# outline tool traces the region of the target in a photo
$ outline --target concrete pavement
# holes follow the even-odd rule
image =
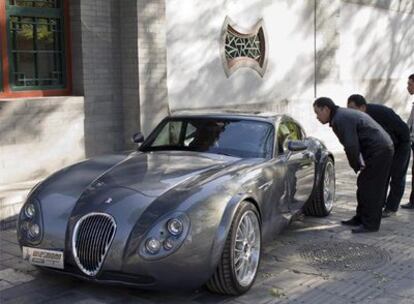
[[[352,217],[355,209],[355,175],[348,167],[344,155],[337,156],[337,192],[336,203],[332,214],[325,218],[306,217],[303,221],[294,222],[274,241],[264,246],[262,263],[254,287],[247,293],[239,297],[229,297],[214,295],[203,289],[185,293],[153,292],[122,287],[94,284],[64,276],[42,272],[22,261],[20,249],[18,248],[15,229],[1,230],[0,271],[0,303],[132,303],[183,303],[206,304],[211,303],[234,304],[307,303],[359,303],[366,304],[399,303],[406,304],[414,302],[414,211],[401,209],[395,217],[383,219],[380,231],[376,233],[353,235],[349,228],[340,225],[338,221]],[[406,203],[411,187],[408,186],[404,198]]]

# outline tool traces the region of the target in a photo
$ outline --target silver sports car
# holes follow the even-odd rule
[[[197,288],[205,284],[208,289],[217,293],[236,295],[246,292],[254,283],[260,261],[262,244],[274,238],[280,230],[298,214],[325,216],[332,211],[335,189],[334,158],[321,141],[307,136],[301,126],[293,119],[285,115],[210,114],[206,115],[177,115],[165,118],[145,140],[139,132],[133,139],[141,144],[137,151],[127,154],[108,155],[83,161],[58,171],[36,186],[29,195],[19,215],[18,236],[24,259],[36,266],[98,282],[128,284],[148,289]]]

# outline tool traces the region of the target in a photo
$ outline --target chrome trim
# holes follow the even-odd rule
[[[99,271],[106,257],[108,250],[111,245],[115,235],[117,227],[116,223],[113,217],[104,213],[89,213],[80,218],[76,224],[73,232],[72,241],[72,252],[76,263],[82,272],[89,276],[95,276]],[[79,232],[82,239],[77,241]]]

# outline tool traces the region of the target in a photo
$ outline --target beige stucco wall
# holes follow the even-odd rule
[[[406,89],[407,76],[414,73],[414,15],[412,14],[368,6],[362,6],[355,4],[343,3],[339,20],[340,44],[338,59],[341,67],[340,72],[340,78],[343,85],[344,94],[351,94],[355,91],[367,96],[369,100],[379,103],[383,103],[393,108],[404,117],[408,115],[411,107]]]
[[[85,158],[84,127],[84,97],[47,97],[45,98],[33,98],[6,100],[0,100],[0,132],[5,135],[0,138],[0,185],[42,178],[58,169]]]
[[[307,100],[313,96],[313,61],[313,6],[307,1],[291,3],[291,1],[215,1],[173,0],[167,2],[167,60],[169,101],[171,110],[211,107],[230,107],[261,103],[275,105],[283,100]],[[263,78],[251,69],[243,68],[227,78],[224,72],[221,56],[222,48],[220,34],[226,15],[241,27],[248,30],[263,17],[268,37],[268,62],[267,71]]]
[[[399,7],[395,1],[342,1],[338,0],[292,1],[227,1],[171,0],[166,2],[167,50],[167,79],[170,107],[172,111],[201,108],[275,111],[289,114],[301,122],[309,134],[322,138],[331,150],[338,151],[342,148],[330,128],[319,124],[313,115],[312,102],[316,97],[329,96],[340,105],[345,105],[346,98],[352,93],[359,93],[367,96],[368,100],[392,106],[404,119],[408,114],[409,108],[405,85],[407,76],[413,72],[414,24],[411,2],[401,2]],[[220,42],[222,25],[227,16],[244,29],[249,29],[262,17],[267,31],[268,51],[268,68],[263,78],[251,69],[245,67],[226,78],[221,57],[222,46]]]

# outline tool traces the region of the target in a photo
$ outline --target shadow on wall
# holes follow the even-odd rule
[[[82,35],[80,51],[83,60],[82,65],[82,71],[78,71],[83,77],[85,104],[84,110],[85,116],[84,128],[85,138],[85,149],[86,157],[110,153],[116,151],[120,151],[124,149],[122,86],[120,22],[121,22],[119,0],[103,1],[100,6],[90,6],[82,0],[79,4],[81,17],[79,21]],[[76,70],[73,77],[77,77]]]
[[[353,33],[355,46],[346,56],[354,76],[361,84],[362,89],[360,93],[366,96],[369,102],[386,104],[401,114],[405,112],[409,97],[405,88],[409,74],[400,74],[414,65],[413,55],[414,49],[414,27],[412,26],[414,19],[413,13],[396,13],[404,9],[402,2],[398,1],[398,7],[391,7],[391,1],[378,1],[370,6],[364,6],[348,5],[348,9],[341,10],[341,14],[346,26],[357,30]],[[362,9],[371,9],[370,14],[357,12]]]
[[[56,97],[51,99],[42,98],[19,100],[5,100],[0,102],[0,131],[2,135],[0,139],[0,184],[41,178],[57,169],[84,157],[83,146],[84,148],[83,125],[83,98],[71,97]]]
[[[384,2],[378,0],[376,4],[366,5],[350,4],[340,1],[330,4],[332,7],[324,11],[319,1],[308,1],[300,9],[292,2],[287,2],[286,7],[295,11],[298,16],[286,30],[290,30],[292,35],[299,35],[303,40],[311,38],[310,52],[302,55],[299,49],[291,49],[292,54],[297,54],[295,59],[288,68],[283,70],[283,77],[274,76],[280,69],[278,60],[269,61],[268,69],[263,79],[249,69],[240,69],[228,79],[223,79],[224,72],[219,52],[220,32],[217,27],[217,7],[211,4],[203,10],[198,19],[187,17],[169,24],[167,35],[169,69],[179,67],[169,73],[170,97],[174,100],[173,110],[204,108],[213,104],[218,108],[224,106],[232,109],[251,108],[251,104],[276,103],[284,100],[288,106],[300,99],[314,99],[313,94],[300,95],[302,91],[308,90],[313,92],[316,74],[320,85],[326,80],[342,85],[349,79],[341,79],[342,71],[351,64],[353,71],[351,80],[356,88],[343,86],[342,95],[349,95],[358,91],[366,96],[372,102],[385,103],[402,112],[405,108],[404,102],[395,95],[404,96],[405,88],[401,88],[400,80],[409,75],[397,74],[413,61],[414,29],[410,24],[411,14],[398,13],[394,10],[387,11],[391,4],[384,8]],[[344,30],[353,27],[358,27],[361,22],[365,27],[354,33],[355,47],[349,48],[341,39]],[[323,48],[318,52],[315,65],[314,26],[303,26],[313,24],[328,33],[317,33],[323,41]],[[267,7],[273,1],[261,1],[262,16],[266,14]],[[243,8],[243,12],[258,10],[256,2]],[[365,11],[364,20],[358,15],[353,15],[355,11]],[[345,54],[345,62],[338,62],[338,53]],[[315,3],[319,3],[316,9],[316,25],[313,19],[315,8]],[[278,39],[270,35],[272,31],[268,28],[268,39]],[[194,66],[199,67],[197,74],[190,71]],[[339,25],[339,19],[344,20],[345,25]],[[277,50],[269,48],[269,55]],[[188,100],[187,105],[181,100]],[[357,46],[364,44],[363,49]],[[336,28],[329,27],[333,24]]]
[[[301,33],[302,37],[309,40],[309,48],[303,52],[297,49],[298,54],[289,67],[284,67],[284,77],[277,75],[279,61],[268,61],[268,67],[263,79],[249,68],[241,68],[228,78],[225,77],[220,51],[220,40],[221,28],[217,28],[220,21],[216,15],[217,7],[205,8],[202,14],[197,16],[197,25],[193,25],[193,19],[189,18],[181,22],[170,22],[167,34],[168,56],[169,70],[169,78],[170,100],[173,99],[173,110],[217,107],[241,110],[260,104],[264,105],[269,104],[268,108],[276,107],[276,102],[288,106],[298,98],[313,98],[312,94],[301,95],[304,90],[313,91],[314,81],[313,44],[309,36],[313,37],[312,27],[303,31],[304,23],[309,24],[309,18],[313,13],[313,4],[307,4],[303,6],[294,6],[293,10],[298,12],[302,17],[297,19],[296,23],[292,28],[292,33],[298,29],[302,29]],[[245,14],[250,11],[261,10],[257,15],[266,15],[267,5],[272,5],[273,1],[264,1],[259,8],[257,3],[246,6],[243,10]],[[268,55],[279,51],[274,48],[277,37],[271,37],[269,25],[264,20],[267,28],[269,44]],[[193,67],[199,67],[198,72],[193,72]],[[196,26],[203,25],[202,30]],[[193,31],[187,30],[194,27]],[[186,36],[181,36],[184,31]],[[298,71],[302,72],[299,76]]]
[[[414,20],[414,16],[409,14],[401,15],[393,14],[395,15],[389,17],[391,35],[387,35],[385,39],[391,47],[391,51],[388,63],[384,66],[376,62],[369,63],[377,66],[378,71],[383,75],[382,79],[386,79],[385,83],[379,83],[375,81],[370,82],[368,90],[370,99],[373,100],[378,100],[381,102],[385,102],[398,111],[400,109],[402,110],[405,106],[402,101],[394,98],[393,91],[398,83],[392,78],[398,72],[397,67],[399,62],[406,62],[411,60],[410,66],[413,67],[414,65],[413,55],[414,51],[414,28],[412,22],[407,22],[408,19]],[[405,81],[409,75],[400,75]],[[401,47],[401,41],[405,41],[405,47]],[[375,52],[375,44],[371,49]],[[380,42],[376,40],[376,43],[379,47]]]
[[[147,137],[149,132],[155,127],[164,116],[168,115],[169,111],[167,81],[167,66],[166,49],[165,45],[166,41],[165,18],[165,1],[154,0],[156,1],[138,1],[138,43],[139,47],[138,51],[139,69],[139,111],[141,132]]]

